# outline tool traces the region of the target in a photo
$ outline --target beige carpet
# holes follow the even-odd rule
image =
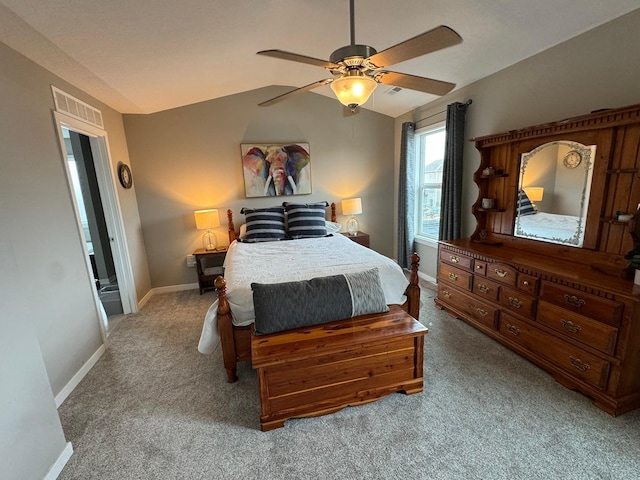
[[[71,441],[75,452],[59,478],[64,479],[541,479],[636,479],[640,477],[640,410],[613,419],[592,405],[589,398],[561,387],[546,373],[464,323],[433,307],[434,290],[423,289],[421,320],[431,330],[425,341],[425,391],[415,395],[394,394],[371,404],[348,408],[328,416],[287,421],[284,428],[264,433],[259,430],[260,409],[256,374],[247,363],[240,365],[238,383],[227,384],[219,349],[208,357],[196,352],[203,317],[215,293],[179,292],[154,296],[141,312],[123,319],[111,334],[108,351],[59,409],[67,440]]]

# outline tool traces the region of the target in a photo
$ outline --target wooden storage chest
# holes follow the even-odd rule
[[[403,391],[409,395],[423,391],[423,344],[427,329],[398,306],[390,306],[389,312],[359,316],[346,320],[266,335],[252,337],[252,364],[258,372],[261,401],[261,430],[266,431],[283,426],[288,418],[317,416],[335,412],[347,406],[367,403],[394,392]]]

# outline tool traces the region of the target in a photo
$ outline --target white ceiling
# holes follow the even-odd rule
[[[349,44],[349,0],[0,0],[0,40],[71,83],[122,113],[150,113],[272,85],[303,86],[332,75],[323,68],[255,55],[261,49],[279,49],[328,60],[332,51]],[[446,25],[457,31],[464,39],[462,44],[395,65],[390,70],[453,82],[459,88],[640,7],[639,0],[355,0],[355,43],[370,45],[379,51],[440,25]],[[365,107],[395,117],[438,98],[406,89],[392,96],[384,93],[392,87],[380,85]],[[313,91],[334,98],[329,86],[324,86]]]

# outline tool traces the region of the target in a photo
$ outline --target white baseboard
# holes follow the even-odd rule
[[[153,294],[160,293],[165,293],[181,291],[187,290],[198,289],[199,287],[198,283],[193,283],[189,284],[184,284],[168,286],[160,287],[156,287],[152,289]]]
[[[138,306],[138,311],[141,310],[152,297],[154,293],[152,288],[138,303],[137,308]]]
[[[167,293],[188,290],[199,289],[199,283],[191,283],[189,284],[184,284],[159,287],[152,288],[138,303],[138,310],[142,309],[151,298],[156,294]]]
[[[105,344],[102,344],[86,363],[85,362],[79,370],[55,397],[56,408],[58,408],[70,394],[96,363],[106,350]]]
[[[433,285],[434,288],[437,288],[437,282],[435,278],[428,275],[422,272],[418,272],[418,274],[419,278]]]
[[[73,453],[73,448],[71,442],[67,442],[65,447],[54,464],[52,465],[43,480],[53,480],[57,479],[59,475],[68,461],[71,457]]]

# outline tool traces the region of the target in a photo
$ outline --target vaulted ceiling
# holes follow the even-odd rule
[[[331,52],[350,43],[349,0],[340,0],[0,0],[0,41],[122,113],[150,113],[273,85],[300,87],[332,75],[319,67],[255,55],[262,49],[279,49],[327,60]],[[640,7],[640,0],[355,0],[355,43],[369,45],[380,51],[440,25],[448,25],[464,38],[461,44],[394,65],[390,70],[452,82],[460,88]],[[365,108],[396,117],[438,97],[405,89],[392,95],[389,86],[380,84]],[[322,86],[313,92],[335,98],[329,86]]]

